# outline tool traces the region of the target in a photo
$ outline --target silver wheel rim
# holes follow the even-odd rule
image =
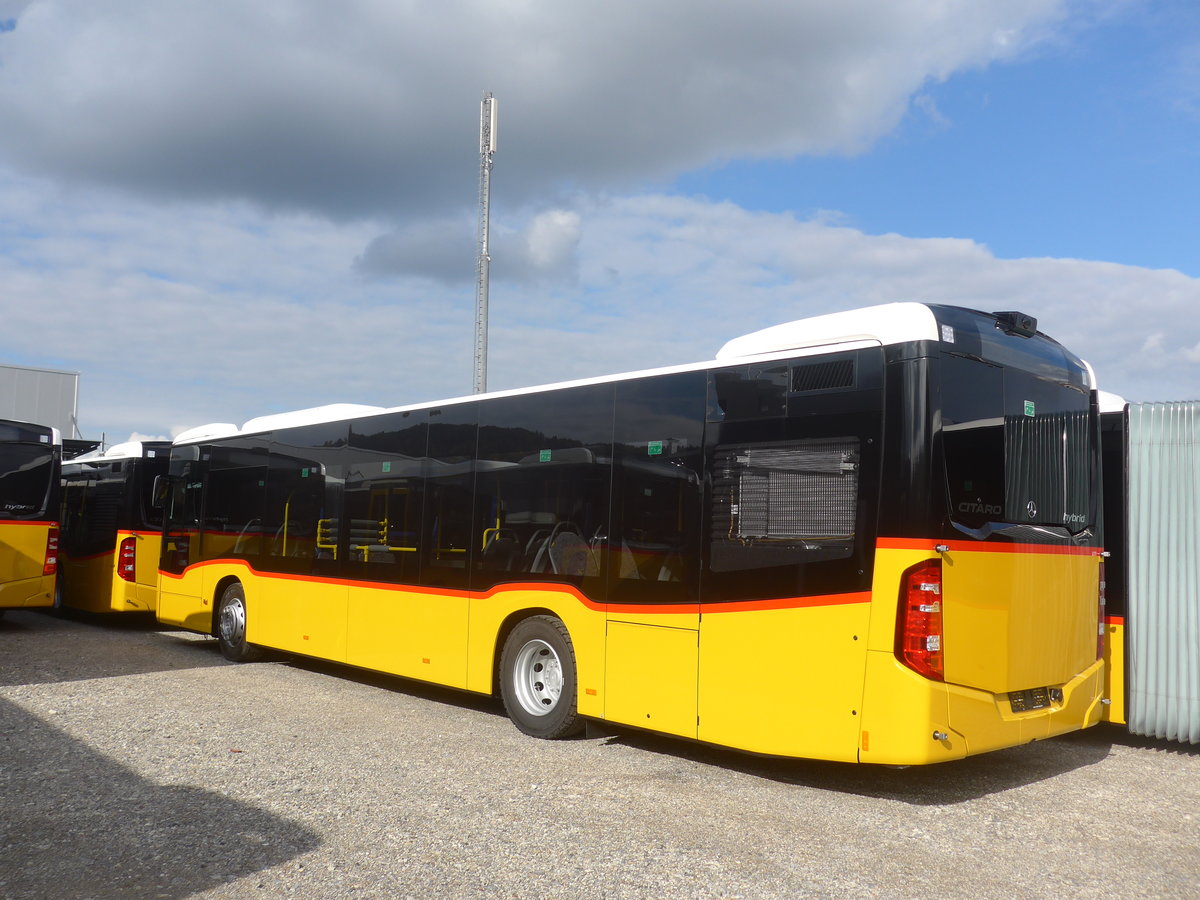
[[[239,597],[234,597],[223,604],[220,613],[219,625],[221,638],[229,645],[236,645],[245,638],[246,616],[243,600]]]
[[[539,638],[528,642],[519,650],[513,664],[513,679],[515,698],[523,710],[531,715],[542,716],[549,714],[556,708],[563,689],[563,675],[561,662],[557,654],[549,644]]]

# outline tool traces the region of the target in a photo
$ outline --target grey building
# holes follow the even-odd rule
[[[77,416],[79,373],[0,364],[0,417],[56,427],[64,439],[78,437]]]

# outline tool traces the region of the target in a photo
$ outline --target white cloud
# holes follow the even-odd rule
[[[19,210],[20,216],[0,216],[0,284],[4,285],[6,327],[0,335],[0,360],[81,371],[81,421],[85,435],[166,434],[209,421],[240,422],[260,414],[343,401],[389,406],[470,393],[475,292],[469,278],[458,284],[427,278],[363,279],[353,262],[378,225],[338,226],[307,216],[267,216],[241,206],[194,206],[183,210],[91,192],[53,193],[43,183],[0,175],[0,209]],[[489,386],[499,389],[707,359],[730,337],[774,323],[856,306],[910,299],[992,309],[1020,308],[1038,317],[1042,328],[1095,365],[1104,387],[1133,399],[1199,398],[1200,281],[1175,272],[1072,260],[1000,260],[974,241],[868,235],[851,228],[688,198],[644,195],[586,199],[552,214],[496,222],[518,251],[554,270],[539,278],[492,280]]]
[[[564,185],[617,190],[693,167],[738,156],[773,157],[860,150],[903,118],[912,95],[931,80],[1020,53],[1083,0],[981,0],[971,3],[932,3],[907,0],[756,0],[751,4],[712,0],[643,0],[639,3],[469,0],[401,5],[389,0],[348,0],[333,7],[317,0],[208,0],[204,3],[70,0],[36,0],[19,12],[16,28],[0,37],[0,155],[14,165],[67,180],[118,186],[156,196],[249,200],[267,207],[346,217],[383,215],[400,220],[447,215],[474,203],[478,102],[483,89],[495,91],[500,107],[497,189],[510,207],[548,204],[547,197]]]

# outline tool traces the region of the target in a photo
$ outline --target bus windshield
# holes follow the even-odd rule
[[[945,354],[942,359],[942,429],[950,518],[957,528],[984,538],[999,524],[1037,526],[1077,534],[1093,525],[1091,472],[1094,443],[1089,394],[1081,387],[967,356]]]
[[[44,515],[51,492],[51,483],[54,473],[54,455],[52,447],[44,444],[0,443],[0,514],[9,519],[34,519]]]

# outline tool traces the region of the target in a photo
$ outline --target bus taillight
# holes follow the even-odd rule
[[[130,536],[122,540],[119,550],[117,570],[121,579],[131,582],[135,580],[136,546],[136,537]]]
[[[48,529],[43,571],[43,575],[55,575],[57,571],[59,542],[59,527],[53,526]]]
[[[902,577],[900,601],[897,620],[896,655],[901,662],[923,676],[938,681],[944,680],[943,623],[941,594],[942,578],[941,559],[930,559],[909,568]]]
[[[1098,606],[1098,622],[1097,659],[1102,659],[1104,655],[1105,642],[1106,616],[1106,569],[1105,562],[1101,559],[1099,567]]]

